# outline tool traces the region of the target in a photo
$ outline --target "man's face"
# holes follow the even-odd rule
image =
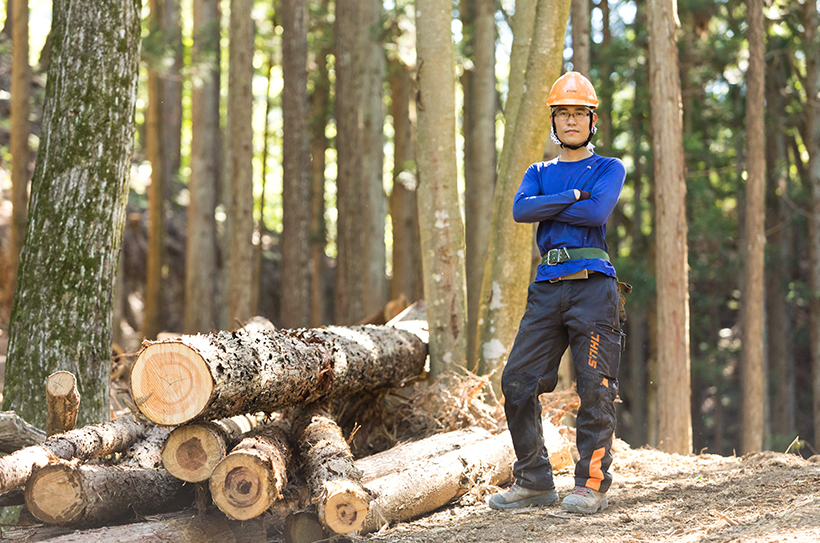
[[[559,106],[553,113],[557,135],[562,142],[571,145],[579,145],[586,141],[589,136],[590,130],[590,114],[593,118],[593,124],[597,119],[597,115],[588,108],[583,106]]]

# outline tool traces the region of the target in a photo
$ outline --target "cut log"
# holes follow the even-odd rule
[[[27,447],[0,459],[0,493],[10,490],[25,483],[31,473],[33,467],[41,467],[47,465],[51,459],[56,458],[66,460],[77,459],[84,461],[128,449],[147,429],[146,425],[128,415],[108,422],[96,425],[91,425],[53,436],[45,440],[42,445]]]
[[[362,458],[356,461],[356,465],[363,473],[363,484],[396,471],[397,466],[403,466],[419,461],[436,457],[465,446],[492,437],[491,432],[479,427],[472,427],[435,435],[421,440],[402,443],[382,452]]]
[[[44,523],[73,526],[99,526],[110,523],[134,514],[145,515],[178,510],[191,506],[194,499],[193,487],[170,475],[167,470],[105,465],[82,465],[75,461],[56,460],[49,465],[35,469],[26,484],[25,496],[28,509],[39,520]]]
[[[281,492],[287,481],[287,470],[291,454],[288,438],[289,428],[286,421],[279,420],[251,431],[214,469],[209,481],[209,486],[214,503],[230,518],[236,520],[247,520],[257,517],[270,508],[274,502],[282,496]]]
[[[80,401],[80,396],[77,389],[75,376],[67,371],[58,371],[51,374],[46,380],[46,394],[47,412],[46,433],[49,437],[53,435],[66,432],[75,429]]]
[[[21,418],[13,411],[0,412],[0,453],[12,453],[26,447],[40,444],[46,439],[46,435],[44,431],[30,424]]]
[[[417,377],[422,373],[427,352],[426,344],[415,334],[389,326],[362,326],[313,329],[221,332],[214,334],[191,336],[160,342],[147,342],[133,366],[131,374],[131,390],[136,405],[147,418],[159,424],[175,425],[194,420],[210,420],[261,411],[269,412],[282,407],[306,404],[321,399],[398,386]]]
[[[173,430],[162,448],[162,465],[175,477],[188,482],[200,482],[208,480],[217,464],[224,458],[229,450],[240,440],[242,435],[259,425],[257,417],[248,414],[218,421],[185,424]]]
[[[311,502],[315,504],[318,517],[325,530],[342,534],[350,533],[359,530],[365,519],[372,497],[361,484],[362,472],[355,466],[353,456],[341,430],[325,411],[319,408],[309,408],[294,421],[293,431],[294,441],[299,443],[300,459],[311,496]]]
[[[366,533],[378,530],[384,525],[409,519],[434,510],[461,496],[479,483],[497,485],[507,482],[511,476],[511,466],[515,458],[509,431],[496,436],[476,442],[438,457],[421,460],[400,467],[396,471],[365,484],[366,488],[376,496],[371,505],[370,511],[360,533]]]
[[[328,533],[323,526],[314,507],[306,510],[295,511],[286,518],[283,534],[286,543],[313,543],[328,540]]]
[[[69,529],[63,527],[39,525],[34,527],[12,527],[4,528],[4,540],[32,542],[45,541],[52,543],[95,543],[106,542],[129,543],[261,543],[267,542],[266,531],[266,517],[243,522],[231,521],[214,508],[207,514],[199,515],[190,510],[153,516],[149,517],[142,522],[77,531],[65,532]]]

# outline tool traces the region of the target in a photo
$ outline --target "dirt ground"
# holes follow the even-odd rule
[[[587,516],[563,513],[559,505],[508,512],[491,511],[484,501],[468,495],[458,503],[411,522],[402,523],[366,537],[362,541],[383,543],[558,542],[671,542],[680,543],[713,542],[771,543],[780,542],[820,543],[820,455],[807,460],[795,455],[766,452],[737,457],[723,457],[715,455],[684,456],[667,454],[651,449],[633,450],[621,444],[613,462],[614,483],[609,492],[609,508],[594,515]],[[572,491],[573,481],[571,470],[556,473],[556,484],[561,498]]]

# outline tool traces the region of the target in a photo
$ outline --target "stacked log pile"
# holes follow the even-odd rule
[[[265,541],[266,530],[284,531],[287,542],[317,541],[334,534],[364,533],[434,510],[480,485],[501,485],[509,480],[514,454],[508,432],[496,435],[476,428],[447,433],[404,445],[355,461],[345,436],[326,408],[333,399],[401,386],[422,376],[427,352],[423,321],[378,326],[335,327],[311,330],[245,330],[146,342],[131,370],[131,388],[139,418],[126,416],[104,424],[58,433],[0,459],[0,499],[24,485],[27,510],[41,522],[57,526],[46,536],[42,526],[6,530],[5,537],[13,541],[16,536],[57,541],[151,541],[154,533],[164,541],[225,541],[241,533],[246,541]],[[70,426],[73,395],[62,386],[56,427]],[[180,516],[167,513],[195,506],[199,513]],[[29,442],[42,437],[18,423]],[[149,520],[145,515],[166,514]],[[59,382],[73,382],[62,375]],[[69,533],[73,527],[87,530]]]

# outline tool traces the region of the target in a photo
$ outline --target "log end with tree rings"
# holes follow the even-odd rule
[[[195,418],[206,406],[210,400],[214,385],[209,367],[201,355],[194,349],[180,341],[165,341],[150,344],[141,351],[131,371],[131,390],[135,404],[145,417],[158,424],[167,425],[178,425]]]
[[[209,480],[209,486],[213,501],[221,511],[234,520],[247,520],[257,517],[271,507],[275,499],[279,497],[279,490],[275,482],[271,480],[272,476],[270,468],[256,455],[249,451],[234,451],[219,463],[214,470]]]
[[[320,520],[331,530],[336,533],[345,534],[359,530],[363,524],[370,506],[370,496],[362,487],[347,480],[328,481],[325,485],[326,493],[319,502],[317,507]]]
[[[60,462],[47,465],[35,471],[26,483],[25,496],[27,507],[34,517],[42,522],[50,524],[71,524],[82,518],[86,505],[86,497],[79,473],[72,464],[65,462]]]
[[[169,436],[162,450],[162,460],[163,466],[171,475],[188,482],[199,482],[206,481],[211,475],[215,467],[225,456],[227,452],[225,441],[213,424],[191,424],[176,428]]]

